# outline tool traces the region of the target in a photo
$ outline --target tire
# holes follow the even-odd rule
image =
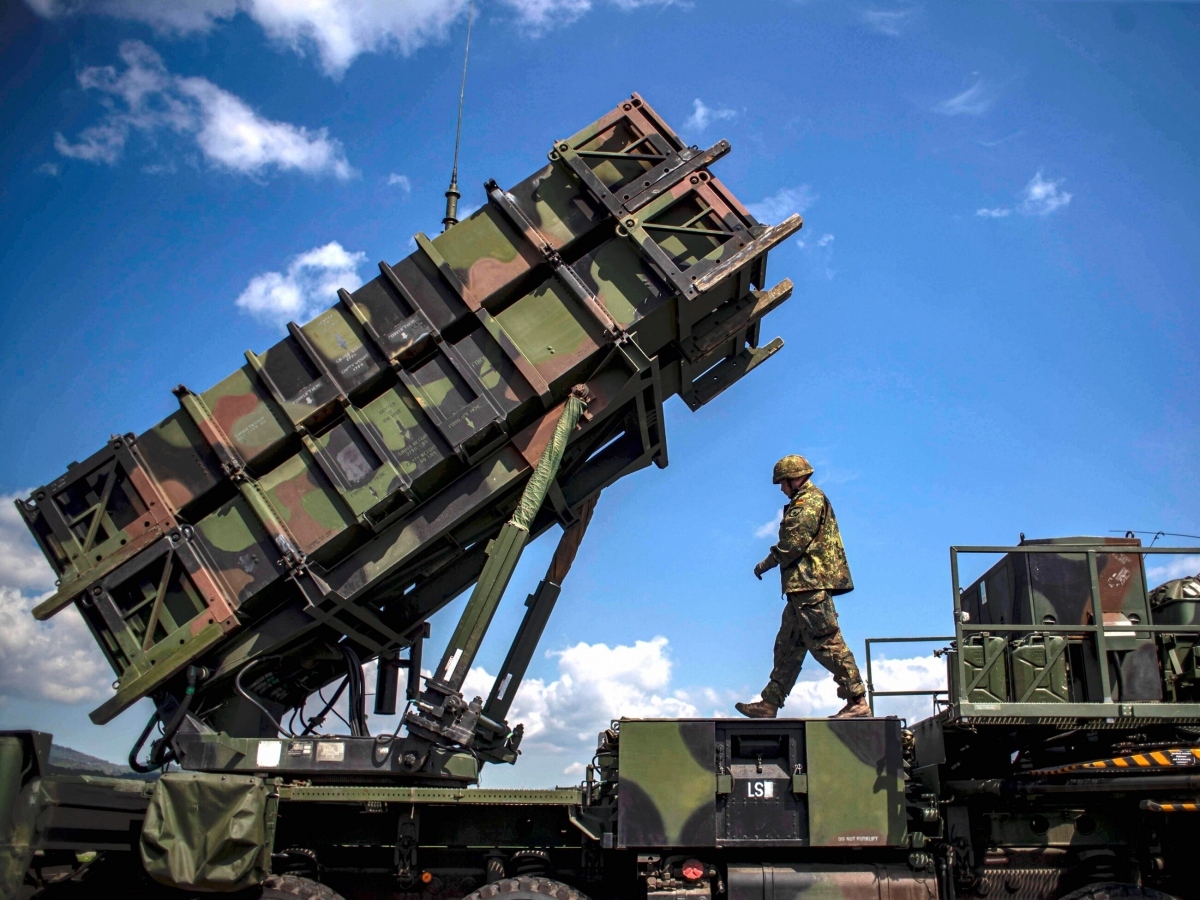
[[[1088,885],[1062,896],[1058,900],[1176,900],[1173,896],[1152,888],[1140,886],[1134,884],[1115,882],[1103,882]]]
[[[260,900],[345,900],[342,896],[328,886],[316,881],[298,876],[285,874],[268,876],[261,887]]]
[[[463,900],[589,900],[586,896],[579,891],[561,882],[538,876],[523,876],[515,878],[506,878],[484,886],[466,896]]]

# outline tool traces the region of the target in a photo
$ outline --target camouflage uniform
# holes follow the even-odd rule
[[[774,648],[774,665],[768,685],[761,693],[765,701],[781,708],[794,685],[806,657],[810,652],[836,679],[839,697],[849,700],[861,697],[865,692],[858,668],[840,630],[832,596],[852,591],[853,584],[835,515],[824,493],[810,482],[806,482],[785,506],[777,544],[771,548],[770,555],[781,568],[781,584],[787,600]]]

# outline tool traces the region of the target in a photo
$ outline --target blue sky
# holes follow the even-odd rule
[[[838,603],[848,640],[859,655],[865,636],[944,632],[949,626],[948,545],[1131,528],[1200,534],[1198,330],[1200,3],[907,4],[616,0],[480,0],[472,46],[460,171],[465,207],[481,204],[487,177],[511,185],[538,167],[552,139],[574,132],[636,89],[690,140],[706,146],[725,136],[734,149],[715,169],[737,195],[771,221],[801,210],[806,228],[771,256],[770,276],[795,280],[796,296],[763,324],[788,344],[776,358],[695,415],[675,400],[668,409],[669,469],[644,471],[607,491],[516,708],[531,723],[527,757],[514,770],[488,773],[489,784],[569,782],[609,714],[722,714],[763,687],[780,610],[777,585],[751,576],[783,499],[768,477],[773,460],[790,451],[808,454],[839,515],[857,589]],[[202,389],[281,337],[285,313],[301,318],[371,276],[374,260],[405,257],[415,231],[437,232],[449,166],[467,6],[458,0],[312,4],[306,14],[275,1],[26,0],[0,13],[0,299],[0,413],[11,437],[0,446],[0,494],[49,481],[115,432],[141,431],[172,410],[175,383]],[[40,726],[80,749],[120,759],[145,719],[139,710],[99,729],[85,719],[111,677],[77,621],[34,624],[25,611],[51,584],[10,513],[0,512],[0,727]],[[544,540],[529,550],[478,664],[493,673],[550,552]],[[790,711],[824,714],[837,704],[823,671],[810,662]],[[904,684],[928,683],[938,667],[899,647],[889,673]],[[433,622],[435,644],[447,636],[461,601]],[[1169,563],[1178,574],[1200,568],[1196,555]]]

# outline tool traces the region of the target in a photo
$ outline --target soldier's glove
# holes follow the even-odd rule
[[[772,553],[754,567],[754,573],[757,579],[761,580],[764,573],[774,568],[778,562]]]

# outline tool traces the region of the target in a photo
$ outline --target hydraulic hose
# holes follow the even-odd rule
[[[159,717],[157,710],[151,717],[130,752],[129,765],[136,772],[145,774],[160,768],[170,762],[174,755],[168,756],[170,752],[170,742],[177,732],[187,714],[195,694],[197,683],[209,674],[207,668],[196,666],[189,666],[187,670],[187,685],[183,697],[171,718],[165,725],[162,736],[152,743],[147,763],[138,762],[137,756]]]
[[[296,737],[282,725],[259,700],[249,693],[242,685],[242,679],[246,672],[259,663],[280,658],[276,656],[270,657],[262,657],[251,661],[239,670],[234,680],[234,685],[236,693],[256,707],[271,725],[276,729],[278,734],[290,738]]]
[[[347,666],[347,678],[349,686],[349,698],[348,721],[352,736],[361,737],[371,736],[366,719],[365,706],[366,686],[360,658],[348,644],[342,643],[340,649]]]

